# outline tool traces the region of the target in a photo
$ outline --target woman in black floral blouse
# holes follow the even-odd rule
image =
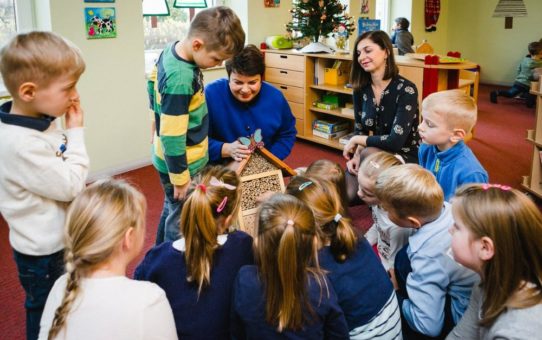
[[[348,160],[346,164],[348,173],[352,175],[348,179],[348,196],[352,199],[356,196],[357,188],[357,182],[356,178],[360,162],[368,155],[374,152],[383,150],[401,156],[406,162],[417,163],[419,139],[418,132],[418,92],[416,87],[413,83],[399,75],[398,68],[395,63],[392,44],[390,39],[385,31],[369,31],[359,36],[356,40],[351,72],[351,82],[354,90],[353,97],[355,116],[355,131],[357,135],[350,139],[349,143],[344,147],[343,156]]]

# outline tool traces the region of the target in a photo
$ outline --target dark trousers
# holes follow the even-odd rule
[[[31,256],[20,253],[14,250],[14,259],[16,263],[20,282],[25,292],[26,326],[26,336],[27,340],[33,340],[38,338],[40,327],[40,321],[47,298],[55,282],[64,272],[64,260],[63,258],[64,252],[60,251],[50,255],[40,256]]]
[[[165,195],[164,204],[157,231],[156,241],[156,245],[166,241],[173,241],[179,238],[181,234],[180,229],[180,219],[183,203],[183,201],[174,199],[174,188],[169,179],[169,175],[159,172],[160,179]]]
[[[514,83],[512,87],[505,91],[500,90],[496,91],[498,96],[501,96],[509,98],[513,98],[519,95],[520,95],[526,99],[526,105],[529,107],[534,107],[536,96],[532,95],[529,93],[530,89],[529,87],[523,84],[519,83]]]
[[[453,328],[455,326],[452,315],[451,302],[451,297],[447,294],[444,309],[444,324],[441,333],[438,337],[430,337],[420,333],[410,327],[403,316],[402,309],[402,305],[404,300],[409,298],[406,286],[406,282],[408,275],[412,270],[408,256],[407,251],[409,244],[407,243],[396,255],[394,267],[396,279],[398,284],[398,290],[396,291],[399,302],[401,312],[403,340],[414,340],[437,339],[444,339]]]

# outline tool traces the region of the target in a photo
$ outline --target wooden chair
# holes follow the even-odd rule
[[[480,74],[479,70],[459,70],[459,81],[458,88],[464,90],[467,94],[473,98],[477,105],[478,98],[479,82]],[[471,132],[464,138],[466,143],[474,137],[475,128],[473,128]]]

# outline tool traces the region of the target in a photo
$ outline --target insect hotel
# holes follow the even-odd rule
[[[240,176],[241,182],[241,205],[238,218],[239,228],[254,237],[256,234],[256,214],[258,205],[257,198],[261,195],[267,192],[284,192],[285,188],[283,174],[286,176],[292,176],[296,175],[295,171],[266,149],[261,139],[261,131],[258,129],[250,139],[245,137],[240,138],[240,142],[249,147],[251,154],[246,158],[239,162],[234,162],[230,163],[230,167]]]

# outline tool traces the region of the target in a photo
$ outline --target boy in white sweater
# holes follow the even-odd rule
[[[0,73],[13,100],[0,106],[0,201],[0,211],[10,228],[9,237],[21,282],[26,294],[25,304],[27,321],[27,339],[37,339],[41,316],[49,292],[56,279],[63,273],[63,229],[67,205],[84,189],[88,171],[89,161],[84,143],[83,126],[83,112],[80,107],[76,84],[85,67],[80,51],[71,43],[51,32],[32,32],[16,36],[0,50]],[[54,120],[65,115],[65,130],[60,129]]]

